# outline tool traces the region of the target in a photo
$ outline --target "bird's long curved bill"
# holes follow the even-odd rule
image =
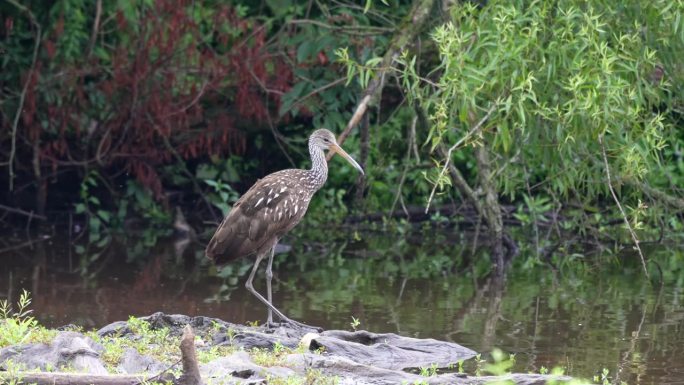
[[[339,146],[335,144],[334,144],[330,146],[330,150],[335,152],[343,157],[363,175],[365,175],[364,171],[360,165],[345,151]]]

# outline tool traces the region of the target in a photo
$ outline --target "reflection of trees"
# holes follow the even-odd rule
[[[58,326],[68,323],[74,323],[89,327],[100,326],[110,321],[127,319],[129,315],[147,315],[156,311],[170,311],[191,314],[211,314],[213,305],[205,304],[204,299],[210,296],[215,287],[220,285],[220,280],[203,280],[196,255],[202,251],[198,248],[191,248],[186,253],[188,242],[177,239],[173,241],[160,242],[145,251],[143,247],[136,251],[137,255],[143,255],[147,258],[131,257],[132,244],[127,248],[115,241],[101,247],[90,245],[84,249],[74,264],[63,244],[55,245],[42,242],[16,252],[10,264],[5,264],[0,281],[6,280],[7,296],[10,301],[14,300],[18,291],[23,288],[31,291],[34,313],[45,324]],[[239,302],[220,306],[227,312],[244,313]],[[128,257],[131,261],[127,264],[121,263]]]
[[[485,353],[496,347],[517,354],[518,370],[538,372],[540,367],[569,366],[571,373],[589,376],[604,367],[617,379],[629,382],[650,382],[655,376],[664,382],[678,375],[667,371],[684,359],[684,313],[680,302],[684,260],[676,249],[661,256],[665,286],[657,293],[633,266],[622,264],[591,264],[585,261],[559,264],[555,271],[547,265],[514,264],[503,279],[490,274],[488,258],[474,257],[472,262],[463,262],[461,254],[437,249],[452,246],[426,239],[423,250],[411,243],[397,244],[384,239],[377,244],[367,239],[363,247],[331,244],[327,247],[305,248],[294,246],[292,253],[277,256],[275,301],[287,308],[289,313],[305,322],[329,328],[350,329],[351,315],[361,320],[360,327],[377,332],[397,332],[404,335],[447,339]],[[102,250],[97,258],[84,257],[70,266],[58,257],[60,250],[49,244],[14,251],[10,267],[0,271],[0,288],[8,290],[8,296],[15,299],[21,288],[32,289],[36,315],[53,326],[71,322],[92,326],[158,311],[215,316],[234,322],[264,319],[265,311],[243,288],[241,274],[249,269],[251,261],[245,260],[232,265],[228,280],[207,276],[200,263],[202,247],[192,243],[186,249],[165,241],[151,248],[138,250],[130,263],[120,268],[129,250],[114,244]],[[229,299],[216,303],[206,301],[227,286],[231,289]],[[346,251],[353,247],[358,251],[351,255]]]
[[[457,336],[467,329],[466,323],[469,318],[476,317],[480,313],[482,309],[486,309],[483,324],[483,331],[481,334],[481,340],[479,344],[482,351],[489,351],[495,347],[499,347],[496,341],[497,325],[499,320],[502,316],[501,311],[501,305],[506,279],[506,275],[492,274],[480,284],[475,283],[476,290],[471,299],[467,301],[461,309],[455,313],[452,321],[453,331],[447,333],[448,340],[454,342],[459,343]]]

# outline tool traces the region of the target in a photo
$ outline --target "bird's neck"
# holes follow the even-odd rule
[[[317,191],[324,184],[327,179],[328,172],[327,161],[323,150],[317,147],[315,147],[309,144],[309,150],[311,158],[312,163],[312,167],[309,171],[310,175],[310,182]]]

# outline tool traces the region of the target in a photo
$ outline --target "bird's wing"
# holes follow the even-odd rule
[[[276,177],[269,176],[259,181],[239,199],[220,225],[208,245],[206,251],[207,256],[218,263],[222,263],[242,257],[262,252],[271,247],[276,240],[297,223],[303,214],[301,204],[297,205],[294,195],[297,191],[291,183],[284,183]]]

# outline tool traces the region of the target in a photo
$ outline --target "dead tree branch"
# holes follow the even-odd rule
[[[421,0],[415,2],[407,17],[401,27],[394,36],[383,58],[382,62],[378,65],[378,69],[375,76],[370,82],[364,92],[364,96],[358,104],[352,117],[343,131],[338,138],[338,144],[343,144],[353,127],[357,125],[366,112],[371,102],[379,98],[383,90],[387,73],[393,62],[409,44],[413,42],[426,23],[434,2],[434,0]],[[333,154],[328,154],[329,161]]]

